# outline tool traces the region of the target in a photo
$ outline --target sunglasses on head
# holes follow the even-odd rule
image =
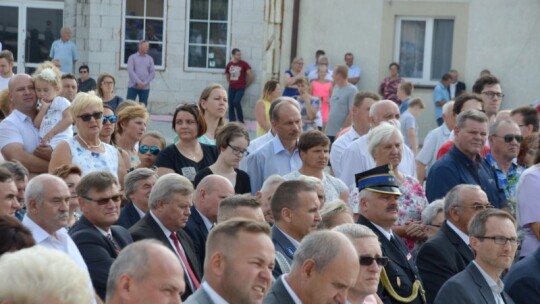
[[[160,148],[156,146],[140,145],[138,151],[139,149],[139,153],[144,154],[146,154],[149,150],[151,154],[155,156],[159,154],[160,152]]]
[[[117,122],[117,117],[116,115],[112,115],[106,116],[104,114],[103,118],[103,122],[104,124],[108,121],[112,124]]]
[[[360,265],[365,266],[370,266],[373,264],[374,260],[378,266],[383,266],[383,267],[387,265],[389,260],[388,257],[377,257],[365,256],[361,256],[359,257]]]
[[[505,134],[507,135],[501,136],[494,135],[492,136],[503,138],[503,140],[507,143],[511,143],[514,139],[519,143],[521,143],[523,139],[523,136],[521,135]]]
[[[94,112],[96,113],[89,114],[85,114],[77,116],[79,118],[83,121],[85,122],[89,122],[93,117],[96,120],[98,120],[102,118],[103,114],[102,112]]]

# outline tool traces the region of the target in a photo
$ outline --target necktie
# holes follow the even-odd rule
[[[111,234],[109,233],[107,233],[106,237],[111,243],[116,253],[116,255],[118,255],[121,249],[121,248],[116,242],[113,238]]]
[[[192,291],[194,291],[199,288],[200,284],[197,278],[192,270],[188,261],[183,251],[181,250],[179,242],[177,236],[175,232],[172,232],[170,236],[170,237],[173,241],[176,249],[182,261],[185,266],[186,270],[195,290]]]

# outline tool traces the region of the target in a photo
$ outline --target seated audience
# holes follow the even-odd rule
[[[0,215],[0,255],[1,257],[4,253],[18,251],[18,250],[34,246],[36,243],[29,229],[24,226],[19,220],[14,217],[6,215]]]
[[[124,181],[124,195],[128,200],[127,204],[121,209],[118,220],[116,224],[128,229],[140,220],[149,211],[148,202],[151,191],[156,182],[158,177],[155,171],[145,168],[139,168],[141,169],[136,169],[127,174]]]
[[[71,196],[69,206],[69,215],[68,224],[66,227],[68,229],[74,225],[76,221],[80,218],[79,200],[78,196],[76,192],[76,187],[79,182],[81,178],[82,173],[81,169],[77,166],[69,165],[63,165],[54,170],[51,174],[61,178],[65,181],[70,191]]]
[[[248,194],[241,195],[237,195],[225,198],[220,202],[218,210],[217,221],[219,223],[226,221],[235,217],[239,217],[252,220],[262,222],[266,222],[261,208],[261,203],[257,199],[257,198]]]
[[[18,193],[14,178],[10,171],[0,166],[0,215],[3,215],[15,217],[17,211],[23,207],[19,203],[17,196]]]
[[[228,109],[228,97],[227,92],[221,84],[211,84],[203,90],[199,99],[198,105],[207,126],[206,132],[198,138],[199,142],[210,145],[216,145],[216,133],[219,127],[221,127],[224,123],[223,119]]]
[[[264,216],[266,221],[269,225],[273,225],[274,221],[271,208],[271,200],[276,190],[285,180],[284,178],[278,175],[271,175],[264,181],[263,185],[259,191],[257,191],[256,196],[260,201]]]
[[[327,203],[320,209],[320,214],[321,220],[318,226],[318,229],[331,229],[342,224],[350,223],[354,223],[353,213],[346,203],[343,201],[338,199]]]
[[[155,162],[159,154],[166,146],[166,141],[162,134],[156,131],[149,131],[144,134],[141,138],[138,144],[138,156],[140,163],[136,168],[148,168],[153,170],[157,170],[157,167],[155,166]]]
[[[115,142],[118,147],[127,152],[130,162],[128,168],[136,168],[140,163],[138,156],[137,146],[140,140],[146,131],[147,124],[149,119],[149,114],[144,105],[140,104],[135,106],[128,106],[117,112],[117,120]]]

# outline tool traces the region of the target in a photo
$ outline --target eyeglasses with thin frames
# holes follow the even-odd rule
[[[86,196],[82,196],[84,199],[95,202],[99,205],[101,206],[103,205],[107,205],[111,200],[115,203],[121,202],[122,196],[121,194],[117,194],[110,197],[102,198],[98,199],[94,199]]]
[[[85,122],[89,122],[93,117],[96,121],[101,119],[103,115],[103,112],[95,112],[91,114],[83,114],[76,117],[80,118],[80,119]]]
[[[475,204],[471,205],[462,205],[458,207],[460,207],[476,209],[474,210],[479,211],[487,209],[493,208],[494,206],[490,204],[484,205],[486,204]]]
[[[513,246],[518,246],[516,245],[520,244],[520,240],[519,240],[515,238],[508,238],[500,236],[484,236],[482,237],[478,236],[475,238],[482,240],[488,239],[493,241],[496,244],[501,245],[505,245],[509,243]]]
[[[228,147],[230,147],[235,155],[239,157],[248,156],[249,154],[250,153],[246,150],[242,149],[238,147],[233,146],[229,144],[228,143]]]

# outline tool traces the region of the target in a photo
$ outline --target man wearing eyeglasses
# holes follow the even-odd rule
[[[503,190],[498,180],[496,172],[480,154],[483,150],[488,132],[488,117],[483,113],[477,110],[467,110],[459,114],[456,121],[455,131],[454,145],[445,155],[434,163],[429,172],[426,182],[426,196],[430,202],[445,196],[450,189],[459,184],[468,184],[479,185],[486,193],[488,197],[488,201],[497,208],[508,208],[508,204]]]
[[[416,263],[418,270],[426,291],[426,296],[428,303],[432,303],[441,287],[448,279],[465,269],[468,264],[474,259],[474,254],[469,245],[469,237],[468,224],[471,218],[477,213],[492,206],[488,202],[486,193],[477,185],[462,184],[451,189],[444,199],[444,213],[446,220],[442,225],[439,231],[420,248],[416,259]]]
[[[128,231],[121,226],[113,225],[117,222],[120,212],[120,205],[122,196],[118,182],[112,174],[106,171],[96,171],[87,174],[80,181],[76,187],[76,191],[79,198],[79,204],[83,215],[70,229],[69,234],[79,249],[87,265],[94,288],[101,299],[105,299],[109,269],[121,250],[133,241]]]
[[[485,75],[477,79],[472,89],[473,93],[480,95],[482,99],[484,104],[484,108],[485,112],[488,117],[488,121],[490,125],[495,122],[495,118],[501,106],[502,100],[504,96],[499,80],[493,75],[489,74],[490,75]]]
[[[381,244],[382,256],[388,257],[390,261],[384,268],[381,275],[381,282],[378,287],[377,293],[383,302],[392,304],[405,303],[421,304],[426,303],[424,291],[414,262],[403,241],[398,235],[393,233],[392,228],[398,219],[399,209],[398,200],[401,194],[393,170],[387,164],[355,175],[356,182],[359,192],[360,216],[358,223],[371,229],[378,237]]]
[[[512,214],[516,214],[517,194],[517,184],[520,177],[525,168],[517,164],[516,159],[519,153],[521,143],[523,139],[519,126],[510,119],[496,121],[489,129],[489,137],[490,151],[485,158],[490,165],[495,169],[498,178],[499,184],[503,189],[510,209]]]
[[[451,278],[443,285],[434,302],[438,304],[463,303],[510,304],[514,303],[507,293],[503,291],[504,285],[501,280],[501,274],[512,265],[517,247],[519,242],[517,236],[514,218],[507,212],[495,209],[487,209],[476,214],[469,224],[469,233],[471,246],[475,253],[476,257],[464,270]]]

